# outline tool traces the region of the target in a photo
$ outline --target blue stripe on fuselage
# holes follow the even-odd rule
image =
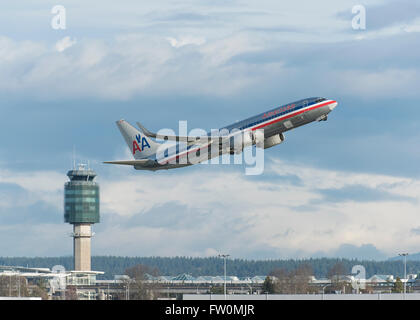
[[[235,128],[242,130],[252,127],[258,124],[287,114],[301,109],[319,102],[319,99],[325,99],[320,97],[313,97],[305,99],[299,100],[288,104],[277,107],[265,112],[238,122],[234,124],[229,125],[219,130],[225,129],[229,130],[229,132]],[[275,112],[277,111],[292,105],[295,107],[279,112]],[[270,115],[265,117],[264,115]],[[304,103],[307,102],[307,104]]]

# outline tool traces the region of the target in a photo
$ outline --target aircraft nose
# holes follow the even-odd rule
[[[331,101],[333,102],[328,105],[330,110],[332,111],[338,104],[337,101]]]

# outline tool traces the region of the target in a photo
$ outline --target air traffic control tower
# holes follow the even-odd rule
[[[72,170],[68,171],[67,175],[71,180],[65,183],[64,212],[64,221],[73,225],[73,232],[72,236],[74,240],[74,271],[91,271],[91,240],[92,234],[91,225],[100,221],[99,208],[99,185],[93,181],[96,176],[94,171],[82,164]]]

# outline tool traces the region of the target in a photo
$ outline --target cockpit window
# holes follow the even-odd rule
[[[318,103],[327,100],[324,98],[320,98],[316,99],[315,103]]]

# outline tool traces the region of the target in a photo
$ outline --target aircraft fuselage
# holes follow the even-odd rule
[[[213,131],[195,141],[195,137],[185,137],[171,136],[172,140],[178,141],[185,140],[174,145],[167,146],[154,141],[150,138],[162,138],[162,135],[150,132],[139,123],[142,133],[123,120],[118,120],[117,124],[133,155],[136,160],[111,161],[106,163],[130,165],[139,170],[156,170],[178,168],[202,162],[226,153],[235,154],[240,153],[245,147],[253,145],[266,149],[285,141],[283,133],[306,124],[316,121],[326,121],[328,114],[338,105],[337,101],[319,97],[311,97],[282,105],[254,116],[219,129],[216,136]],[[236,144],[238,136],[240,143]],[[163,136],[166,140],[169,136]],[[189,160],[194,157],[194,161]]]

